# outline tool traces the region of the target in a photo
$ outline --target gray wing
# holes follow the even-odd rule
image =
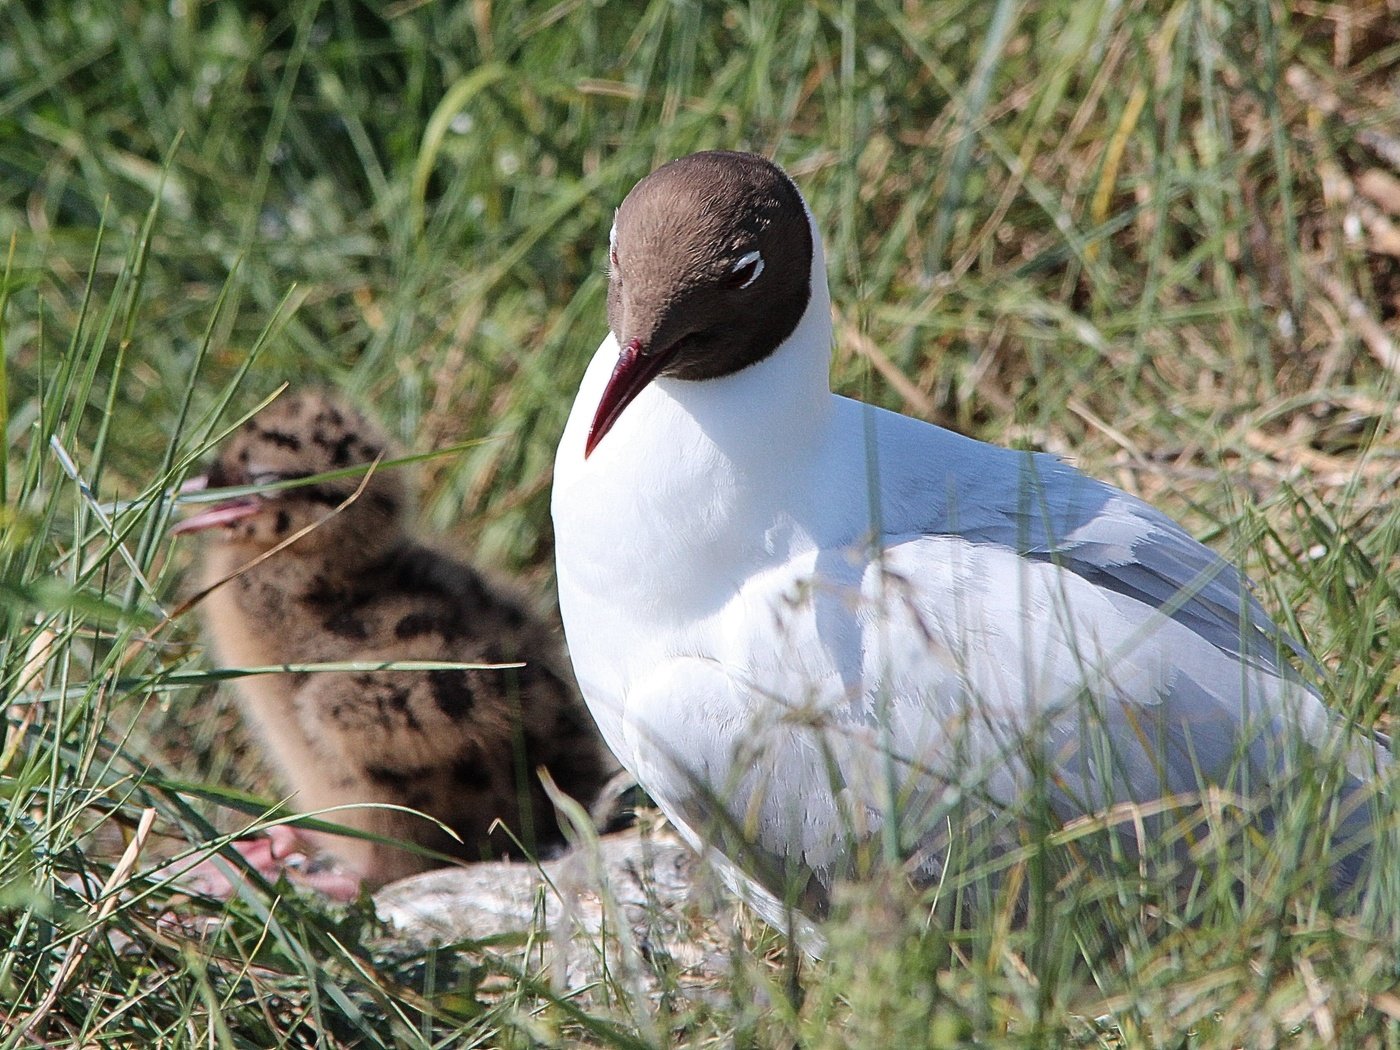
[[[1302,647],[1273,623],[1238,570],[1164,514],[1135,497],[1089,477],[1047,454],[1007,453],[1019,459],[1016,491],[989,494],[983,484],[975,483],[960,502],[979,509],[975,518],[956,530],[970,540],[1007,546],[1029,559],[1053,563],[1110,592],[1138,601],[1189,628],[1215,647],[1257,669],[1296,679],[1297,675],[1281,655],[1285,648],[1315,667]]]
[[[1052,728],[1050,738],[1058,737],[1060,786],[1053,804],[1067,818],[1110,800],[1148,799],[1168,794],[1188,794],[1206,783],[1240,786],[1291,782],[1300,741],[1320,748],[1338,728],[1326,715],[1314,690],[1285,656],[1290,649],[1309,670],[1319,669],[1312,657],[1273,623],[1239,571],[1155,508],[1046,454],[1006,453],[1019,459],[1016,485],[1006,486],[1008,463],[952,493],[977,513],[950,530],[969,540],[1010,548],[1029,560],[1053,564],[1104,590],[1126,619],[1140,618],[1142,606],[1159,611],[1219,652],[1240,662],[1241,667],[1206,670],[1206,660],[1190,656],[1188,645],[1158,705],[1110,703],[1099,712],[1098,734],[1107,746],[1095,754],[1078,745],[1090,735],[1071,718]],[[1391,762],[1385,744],[1363,737],[1347,744],[1340,797],[1348,800],[1337,836],[1363,844],[1371,833],[1363,800],[1371,773]],[[1335,874],[1342,884],[1353,881],[1366,852],[1350,852]],[[1255,708],[1247,727],[1237,700],[1249,691],[1265,703]],[[941,511],[952,523],[958,520],[952,499]],[[1246,670],[1254,688],[1242,690],[1240,670]],[[1262,827],[1272,826],[1267,810],[1258,816]]]

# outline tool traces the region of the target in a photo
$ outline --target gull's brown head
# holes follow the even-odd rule
[[[658,375],[697,382],[731,374],[766,358],[792,334],[810,301],[812,234],[805,204],[793,181],[774,163],[754,154],[715,151],[693,154],[668,163],[637,183],[618,209],[609,244],[608,320],[621,352],[597,409],[584,448],[589,455],[632,400]]]

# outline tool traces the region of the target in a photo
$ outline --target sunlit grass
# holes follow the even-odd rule
[[[0,763],[0,1005],[6,1045],[304,1046],[883,1046],[1394,1045],[1400,1042],[1400,875],[1387,871],[1359,915],[1330,917],[1281,873],[1242,898],[1209,887],[1166,918],[1122,880],[1085,878],[1060,914],[1033,911],[1025,925],[998,909],[963,932],[928,922],[895,891],[853,896],[820,964],[787,954],[780,936],[746,920],[734,935],[735,959],[703,995],[685,995],[659,962],[662,1000],[640,999],[623,983],[568,1002],[535,972],[524,943],[407,951],[380,936],[368,914],[249,888],[201,938],[157,922],[170,891],[155,865],[259,824],[269,792],[217,693],[192,617],[179,612],[190,550],[167,536],[177,486],[228,427],[285,381],[335,382],[375,407],[396,436],[419,451],[474,443],[423,463],[425,523],[550,594],[549,465],[576,383],[604,328],[604,242],[615,204],[655,164],[700,147],[754,148],[774,155],[799,180],[828,238],[839,389],[991,440],[1047,449],[1151,500],[1249,570],[1265,604],[1327,667],[1326,699],[1359,723],[1390,725],[1400,681],[1395,344],[1400,281],[1362,176],[1395,172],[1400,41],[1386,5],[1143,4],[757,1],[724,9],[690,3],[402,4],[379,10],[345,1],[142,4],[0,4],[0,330],[7,452],[0,464],[0,689],[9,704]],[[107,909],[100,894],[151,809],[155,823]]]

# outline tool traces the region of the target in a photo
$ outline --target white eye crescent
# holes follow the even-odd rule
[[[618,264],[617,249],[617,228],[615,219],[609,233],[609,275],[611,276],[616,274]]]
[[[747,288],[754,283],[764,270],[764,261],[761,254],[758,250],[751,250],[739,258],[731,268],[732,287],[739,289]]]

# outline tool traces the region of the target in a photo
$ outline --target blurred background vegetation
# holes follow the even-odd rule
[[[0,620],[9,727],[0,768],[4,795],[0,999],[32,1008],[87,912],[73,872],[109,873],[113,857],[89,833],[98,815],[128,830],[147,804],[176,838],[211,834],[203,799],[259,783],[209,680],[190,618],[162,619],[178,602],[190,551],[166,540],[171,488],[204,456],[215,437],[284,381],[342,384],[416,450],[484,440],[424,465],[423,524],[489,564],[521,574],[550,602],[549,464],[577,381],[604,331],[605,248],[612,210],[635,181],[664,160],[702,147],[748,148],[774,156],[797,178],[826,234],[837,326],[835,388],[992,440],[1053,450],[1156,503],[1251,571],[1266,601],[1336,674],[1328,699],[1367,722],[1386,722],[1397,685],[1397,371],[1400,367],[1400,10],[1393,0],[1297,3],[1203,0],[864,0],[457,2],[0,0],[0,426]],[[1249,929],[1090,978],[1080,969],[1027,974],[1000,964],[926,986],[847,1032],[839,1004],[758,1020],[733,1006],[677,1024],[675,1041],[881,1046],[980,1037],[1125,1046],[1125,1028],[1095,1029],[1075,1000],[1151,985],[1156,1032],[1204,1024],[1227,1044],[1263,1045],[1294,1025],[1323,1040],[1308,981],[1353,979],[1359,989],[1329,1024],[1395,1043],[1400,999],[1376,1000],[1388,973],[1368,940],[1327,939],[1327,966],[1300,950],[1251,986],[1260,930]],[[110,1036],[179,1045],[190,1025],[222,1045],[293,1045],[343,1038],[242,1013],[220,1022],[203,955],[160,939],[137,905],[106,920],[157,955],[87,967],[89,1000],[62,998],[53,1045],[82,1042],[120,1004]],[[364,1029],[362,1045],[402,1045],[470,1030],[485,1045],[551,1045],[560,1030],[518,1020],[559,1006],[526,994],[440,1026],[405,1022],[379,998],[385,975],[320,1001],[314,976],[278,991]],[[272,938],[291,972],[335,939],[335,921],[309,903]],[[1181,984],[1206,958],[1224,977],[1210,996]],[[236,941],[267,918],[242,902],[227,935]],[[961,1003],[966,1023],[929,1025],[941,995]],[[359,995],[379,1004],[375,1022],[353,1020]],[[166,974],[163,993],[138,1000],[151,972]]]

